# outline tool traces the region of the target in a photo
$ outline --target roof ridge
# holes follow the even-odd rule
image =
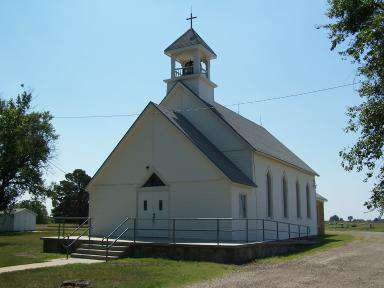
[[[173,50],[190,46],[198,45],[202,45],[203,46],[211,53],[216,56],[216,54],[215,53],[203,39],[193,28],[190,28],[180,36],[167,47],[163,52],[167,52]],[[182,39],[190,32],[195,39],[190,39],[192,38],[186,39]],[[191,43],[194,41],[192,40],[196,40],[195,43]],[[177,42],[182,42],[180,43]]]
[[[251,179],[235,164],[221,151],[217,147],[197,128],[182,114],[172,109],[168,109],[159,105],[154,106],[182,133],[188,138],[191,143],[199,149],[207,158],[233,182],[238,183],[245,185],[252,186],[257,186],[252,179]],[[216,158],[206,151],[201,146],[202,144],[185,131],[185,127],[182,127],[179,122],[175,119],[171,119],[169,113],[173,114],[178,118],[185,122],[189,128],[193,130],[197,134],[199,139],[204,139],[206,145],[208,145],[212,150],[213,154],[219,154],[222,160],[227,161],[227,166],[223,163],[218,163]],[[236,171],[237,175],[231,174],[231,169]]]
[[[193,31],[193,28],[190,28],[181,35],[167,47],[164,51],[164,52],[170,50],[170,47],[174,44],[179,40],[187,33],[192,29]]]
[[[241,133],[238,130],[234,125],[227,121],[220,111],[214,105],[218,105],[231,112],[238,116],[235,112],[220,104],[215,101],[213,105],[207,102],[199,96],[181,80],[178,80],[172,88],[167,94],[160,104],[163,103],[164,100],[171,92],[176,86],[179,83],[193,95],[203,103],[228,126],[255,151],[292,166],[297,169],[305,171],[308,173],[313,174],[319,176],[317,172],[315,171],[307,164],[297,155],[281,142],[266,129],[252,121],[240,115],[242,119],[246,120],[257,127],[262,128],[262,130],[266,132],[284,148],[301,162],[301,165],[290,160],[282,157],[277,156],[272,153],[267,151],[261,150],[251,143],[250,140]]]

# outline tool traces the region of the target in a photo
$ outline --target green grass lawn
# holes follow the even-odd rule
[[[0,274],[0,287],[58,287],[63,280],[70,280],[79,279],[91,281],[93,287],[175,287],[194,282],[201,281],[220,276],[238,269],[243,269],[242,266],[220,264],[204,262],[184,261],[179,261],[163,259],[135,258],[129,258],[105,263],[68,265],[64,266]],[[282,262],[343,245],[353,240],[353,236],[344,233],[340,234],[336,233],[315,238],[316,243],[314,246],[302,248],[301,251],[283,256],[278,256],[254,261],[253,264],[273,263]],[[41,250],[41,242],[38,246],[40,252]]]
[[[42,253],[42,246],[43,244],[39,237],[46,236],[52,236],[52,233],[48,232],[29,232],[25,233],[21,232],[14,232],[10,233],[0,233],[0,267],[17,265],[33,263],[38,262],[42,262],[51,259],[63,257],[63,254],[49,253]]]
[[[0,233],[0,267],[26,264],[46,261],[51,259],[65,257],[61,254],[51,253],[42,253],[42,247],[43,243],[40,237],[49,236],[57,236],[58,231],[57,224],[46,224],[44,225],[37,225],[36,230],[38,232],[18,232]],[[71,224],[67,224],[67,232],[69,233],[74,229],[75,225]]]
[[[180,261],[161,259],[151,259],[144,258],[140,259],[124,259],[113,261],[107,263],[87,264],[78,264],[49,268],[24,271],[0,274],[0,287],[5,287],[9,288],[18,287],[37,287],[41,288],[48,287],[59,287],[63,280],[67,280],[82,279],[91,281],[93,287],[139,287],[143,288],[156,287],[176,287],[188,283],[206,280],[211,278],[218,277],[236,269],[236,266],[204,262]]]
[[[290,260],[314,253],[321,252],[326,250],[344,245],[354,240],[356,238],[349,234],[339,234],[330,232],[332,233],[322,236],[318,236],[313,239],[317,244],[310,246],[306,246],[302,247],[299,251],[292,253],[280,256],[269,257],[264,259],[255,260],[255,263],[259,264],[270,263],[277,263],[286,261]]]
[[[343,221],[345,222],[339,222],[336,224],[331,224],[328,222],[325,223],[325,226],[326,230],[335,231],[349,231],[347,230],[356,231],[365,231],[380,232],[384,232],[384,221],[376,222],[349,222]]]

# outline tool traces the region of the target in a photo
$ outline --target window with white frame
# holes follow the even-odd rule
[[[306,198],[307,206],[306,204],[307,208],[307,218],[311,218],[311,200],[310,189],[309,184],[307,184],[306,189]]]
[[[247,218],[247,199],[245,194],[240,194],[239,197],[239,218]]]
[[[283,216],[286,218],[288,218],[288,191],[287,180],[284,174],[282,181],[282,191],[283,209]]]
[[[266,179],[266,183],[267,201],[267,216],[269,217],[273,217],[273,197],[272,182],[272,178],[270,172],[268,171]]]
[[[296,198],[297,214],[297,218],[301,218],[301,201],[300,188],[298,180],[296,183]]]

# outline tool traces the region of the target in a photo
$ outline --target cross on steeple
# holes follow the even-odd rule
[[[197,17],[192,15],[192,11],[190,14],[190,17],[185,20],[190,20],[190,27],[192,30],[193,20],[194,19],[198,18]]]

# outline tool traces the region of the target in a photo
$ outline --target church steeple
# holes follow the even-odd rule
[[[200,97],[209,102],[214,101],[213,96],[213,89],[218,86],[211,81],[211,68],[210,61],[217,58],[215,53],[198,34],[192,27],[183,34],[168,47],[164,51],[165,54],[171,58],[171,78],[164,81],[168,84],[168,90],[173,86],[172,84],[176,81],[183,81],[183,83],[187,85]],[[191,17],[186,19],[191,21],[191,26],[194,18],[191,13]]]

